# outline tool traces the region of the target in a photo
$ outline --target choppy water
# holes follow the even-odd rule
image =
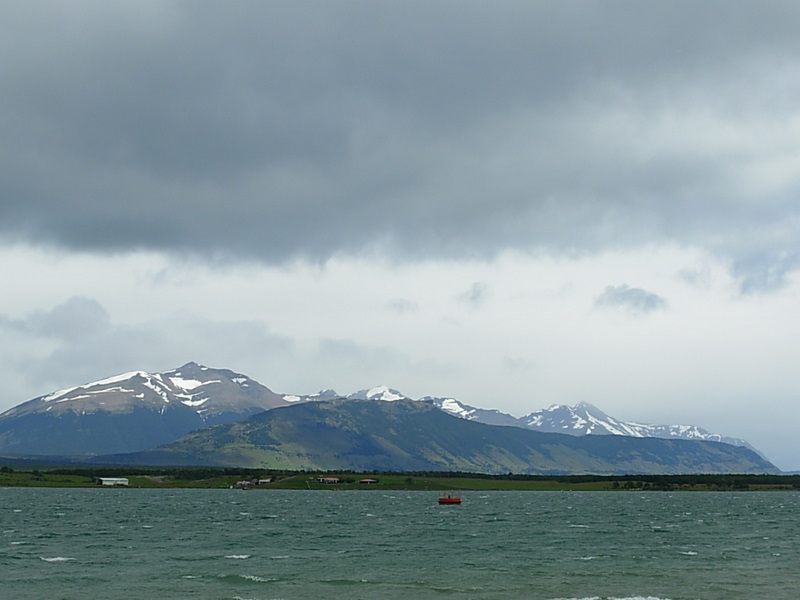
[[[435,492],[85,489],[0,488],[0,597],[11,599],[274,599],[297,600],[331,598],[390,600],[441,599],[551,599],[796,600],[800,597],[800,493],[467,492],[461,506],[438,507]]]

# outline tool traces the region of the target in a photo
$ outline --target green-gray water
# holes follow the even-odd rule
[[[1,488],[0,493],[0,597],[12,599],[220,599],[299,600],[325,598],[376,599],[550,599],[795,600],[800,596],[800,493],[525,492],[466,492],[462,506],[437,506],[437,493],[361,491],[344,492],[288,491]]]

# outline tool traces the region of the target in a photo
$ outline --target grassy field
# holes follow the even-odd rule
[[[219,488],[244,487],[255,490],[285,489],[306,490],[382,490],[485,491],[494,490],[517,491],[551,490],[556,491],[731,491],[759,491],[800,490],[800,475],[638,475],[616,476],[497,476],[457,473],[328,473],[256,472],[233,469],[139,469],[132,471],[94,468],[18,470],[5,466],[0,468],[0,487],[98,487],[98,477],[126,477],[131,488]]]

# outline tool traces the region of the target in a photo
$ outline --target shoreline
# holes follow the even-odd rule
[[[74,487],[91,488],[98,487],[166,489],[185,488],[262,490],[349,490],[466,491],[800,491],[800,475],[744,474],[706,475],[700,474],[670,475],[641,474],[619,475],[493,475],[470,473],[436,472],[301,472],[272,471],[243,469],[181,468],[167,469],[159,468],[119,469],[100,468],[84,469],[16,469],[5,466],[0,468],[0,487]],[[100,485],[100,478],[125,478],[127,485]]]

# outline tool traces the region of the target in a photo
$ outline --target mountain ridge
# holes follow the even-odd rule
[[[98,457],[97,463],[110,464],[195,465],[265,467],[296,470],[413,471],[417,470],[536,474],[723,473],[752,473],[775,472],[775,467],[748,449],[715,442],[683,440],[643,439],[620,436],[573,436],[532,431],[521,428],[490,425],[455,417],[431,404],[402,399],[389,402],[345,398],[330,401],[301,403],[260,413],[239,421],[196,431],[170,444],[135,454]]]
[[[219,424],[231,423],[263,411],[309,402],[346,401],[415,402],[434,406],[444,412],[468,421],[576,436],[589,435],[622,435],[637,438],[690,439],[716,441],[746,447],[760,454],[745,441],[721,436],[693,426],[658,426],[618,421],[585,401],[572,407],[555,405],[519,418],[497,410],[472,407],[453,398],[425,396],[415,400],[386,385],[373,386],[344,396],[331,389],[307,395],[278,394],[245,375],[225,369],[213,369],[190,361],[181,367],[161,373],[133,371],[43,395],[14,407],[0,415],[0,452],[36,455],[92,455],[136,452],[172,442],[192,431]]]

